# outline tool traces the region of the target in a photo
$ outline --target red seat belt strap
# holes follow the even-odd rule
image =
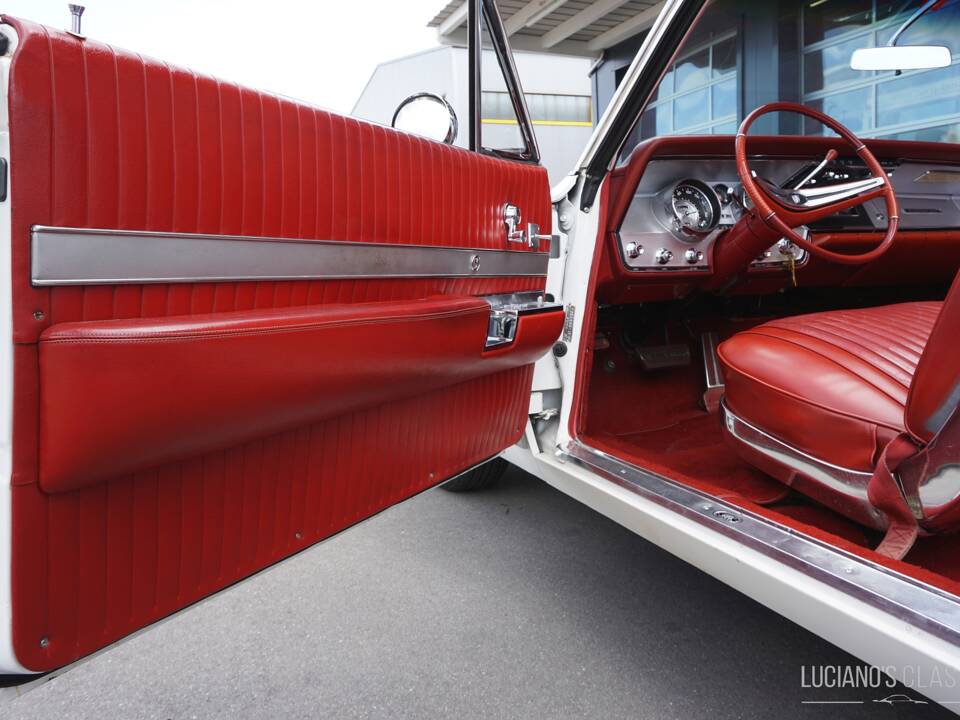
[[[915,455],[919,449],[906,433],[896,437],[884,448],[867,488],[869,501],[887,516],[889,523],[885,536],[876,550],[879,554],[898,560],[903,558],[912,547],[918,535],[919,527],[916,519],[904,497],[902,490],[894,475],[897,468],[903,461]]]

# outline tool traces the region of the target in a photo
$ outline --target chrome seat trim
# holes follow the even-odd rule
[[[546,277],[549,257],[547,252],[469,249],[449,247],[264,237],[34,226],[32,230],[32,283],[37,286],[316,279],[360,279],[458,277]]]
[[[557,450],[559,461],[572,463],[646,500],[730,538],[763,555],[769,557],[912,625],[954,644],[960,643],[960,597],[804,534],[792,528],[646,470],[575,440]]]
[[[805,453],[752,425],[730,411],[725,402],[721,401],[720,414],[725,429],[733,439],[794,473],[794,478],[789,484],[801,491],[842,512],[844,508],[838,506],[837,496],[844,498],[846,507],[855,506],[859,512],[858,517],[867,516],[862,520],[877,528],[884,528],[887,522],[885,516],[872,505],[867,496],[867,485],[873,474],[835,465]]]
[[[725,402],[721,401],[720,410],[724,425],[730,434],[736,439],[788,467],[822,483],[848,496],[867,501],[866,484],[871,478],[871,473],[851,469],[832,464],[805,453],[768,434],[752,425],[730,411]]]

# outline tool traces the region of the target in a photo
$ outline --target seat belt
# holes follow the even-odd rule
[[[867,487],[868,498],[872,505],[883,512],[887,516],[889,524],[884,538],[876,549],[877,553],[893,559],[900,560],[909,552],[918,536],[919,530],[917,519],[906,500],[899,482],[894,474],[901,463],[917,455],[921,450],[907,433],[901,433],[886,445],[882,453]]]

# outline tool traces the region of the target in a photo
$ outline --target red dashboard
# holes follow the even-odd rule
[[[733,136],[673,136],[651,139],[637,146],[624,164],[611,173],[607,233],[597,284],[598,300],[603,303],[629,303],[681,298],[709,282],[710,268],[706,258],[695,267],[687,267],[676,256],[667,267],[656,267],[653,244],[646,252],[646,266],[633,262],[624,249],[637,247],[626,241],[636,237],[669,237],[666,220],[661,200],[679,180],[700,177],[725,191],[736,179]],[[960,163],[960,145],[886,140],[869,140],[865,143],[886,167],[904,208],[904,222],[891,249],[882,257],[865,265],[843,266],[805,255],[796,267],[797,283],[802,286],[852,286],[898,284],[948,283],[960,264],[960,207],[955,200],[960,186],[960,165],[953,171],[952,163]],[[787,174],[819,162],[829,150],[850,154],[840,138],[797,136],[751,136],[747,149],[760,172]],[[876,246],[883,239],[883,228],[874,226],[872,210],[858,218],[843,216],[810,228],[811,238],[833,251],[859,253]],[[731,291],[740,294],[774,293],[792,282],[785,262],[755,263]],[[711,241],[723,242],[723,225],[711,235]],[[629,235],[637,223],[647,223],[642,232]],[[710,248],[705,246],[699,257],[710,257]],[[695,262],[697,251],[688,251],[689,262]]]

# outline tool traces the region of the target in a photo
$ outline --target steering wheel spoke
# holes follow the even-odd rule
[[[807,203],[804,207],[810,209],[790,210],[784,213],[785,219],[791,227],[809,224],[843,211],[847,210],[884,195],[885,191],[883,178],[870,178],[871,184],[865,186],[866,190],[840,192],[820,202]],[[836,189],[841,186],[831,186]]]
[[[882,255],[892,243],[899,225],[899,207],[887,173],[862,141],[848,129],[829,116],[796,103],[774,102],[760,107],[745,118],[738,131],[735,143],[737,167],[744,189],[756,207],[758,214],[766,224],[801,247],[822,258],[845,264],[858,264],[868,262]],[[871,173],[868,178],[825,186],[805,187],[826,165],[839,155],[832,148],[820,164],[793,188],[784,188],[757,176],[750,170],[746,146],[748,129],[756,119],[771,112],[794,112],[817,120],[836,133],[851,146],[852,152],[859,156]],[[884,239],[876,248],[860,255],[849,255],[833,252],[804,238],[795,229],[883,196],[886,205],[888,224]]]

